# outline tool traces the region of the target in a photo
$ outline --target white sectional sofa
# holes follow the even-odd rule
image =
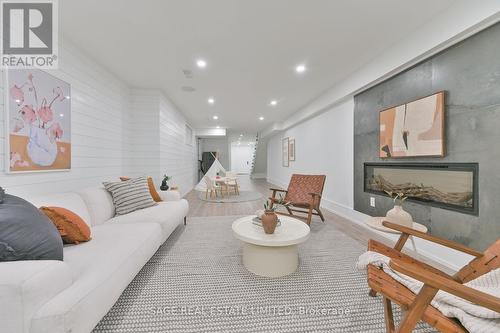
[[[188,203],[175,192],[169,192],[162,194],[167,200],[153,207],[115,217],[114,206],[110,194],[103,188],[90,188],[76,193],[66,193],[28,200],[38,207],[42,205],[64,207],[78,214],[90,225],[92,240],[78,245],[65,245],[64,250],[64,261],[21,261],[0,263],[0,331],[12,333],[70,333],[90,332],[113,305],[130,282],[175,229],[184,222],[188,211]]]

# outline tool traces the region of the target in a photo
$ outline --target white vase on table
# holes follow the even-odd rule
[[[389,222],[411,228],[413,227],[413,220],[411,215],[403,209],[401,205],[395,205],[392,209],[387,212],[386,216],[386,220]]]

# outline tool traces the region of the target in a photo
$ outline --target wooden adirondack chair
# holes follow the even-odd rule
[[[320,209],[320,203],[326,177],[325,175],[309,175],[293,174],[292,176],[287,190],[277,189],[271,188],[272,194],[271,198],[269,198],[271,202],[271,207],[280,200],[275,196],[279,192],[285,193],[284,201],[291,204],[286,207],[288,214],[277,211],[277,214],[295,216],[292,212],[303,213],[307,214],[306,222],[309,226],[313,215],[318,215],[324,223],[324,217]]]
[[[369,241],[368,250],[383,254],[391,258],[390,268],[421,281],[425,284],[417,295],[395,280],[381,269],[373,265],[368,265],[368,283],[371,289],[370,296],[374,296],[379,292],[383,297],[383,301],[386,327],[387,333],[408,333],[412,331],[419,320],[423,320],[440,331],[447,333],[464,333],[468,331],[456,320],[445,316],[430,304],[439,289],[500,313],[500,299],[463,285],[463,284],[500,267],[500,239],[495,242],[483,253],[477,251],[457,243],[443,239],[386,221],[382,224],[387,227],[401,232],[400,238],[393,249],[374,240]],[[455,274],[451,276],[431,266],[418,261],[400,252],[409,236],[414,236],[466,253],[475,257],[472,261]],[[392,311],[391,302],[398,304],[405,312],[399,327],[395,328]]]

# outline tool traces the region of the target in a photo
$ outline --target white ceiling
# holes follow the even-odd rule
[[[60,0],[60,28],[63,34],[96,60],[133,87],[154,88],[161,89],[186,115],[193,127],[200,128],[220,126],[248,132],[261,130],[276,121],[281,121],[335,84],[450,6],[455,0],[227,0],[106,0]],[[294,73],[294,65],[304,62],[308,69],[302,76]],[[199,57],[205,59],[209,65],[203,70],[196,67],[195,62]],[[182,69],[192,70],[193,78],[189,79],[184,76]],[[183,92],[181,86],[193,86],[196,92]],[[272,98],[280,101],[276,107],[267,106]],[[214,106],[207,103],[209,95],[216,99]],[[218,115],[219,121],[212,120],[212,115]],[[265,121],[258,121],[258,116],[265,116]]]

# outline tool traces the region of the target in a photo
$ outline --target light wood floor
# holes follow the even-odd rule
[[[239,183],[242,191],[259,191],[263,196],[262,200],[248,202],[236,203],[212,203],[201,200],[198,196],[200,193],[194,190],[188,193],[185,197],[188,201],[190,206],[188,217],[219,216],[247,215],[255,213],[255,210],[262,209],[264,203],[270,194],[269,188],[277,186],[266,182],[264,179],[251,179],[247,176],[239,176]],[[352,238],[365,245],[370,238],[374,238],[383,241],[377,234],[371,233],[364,228],[360,227],[345,219],[326,210],[322,210],[324,214],[326,222],[335,224],[338,229]],[[312,227],[317,223],[323,223],[318,217],[314,217],[312,223]]]

